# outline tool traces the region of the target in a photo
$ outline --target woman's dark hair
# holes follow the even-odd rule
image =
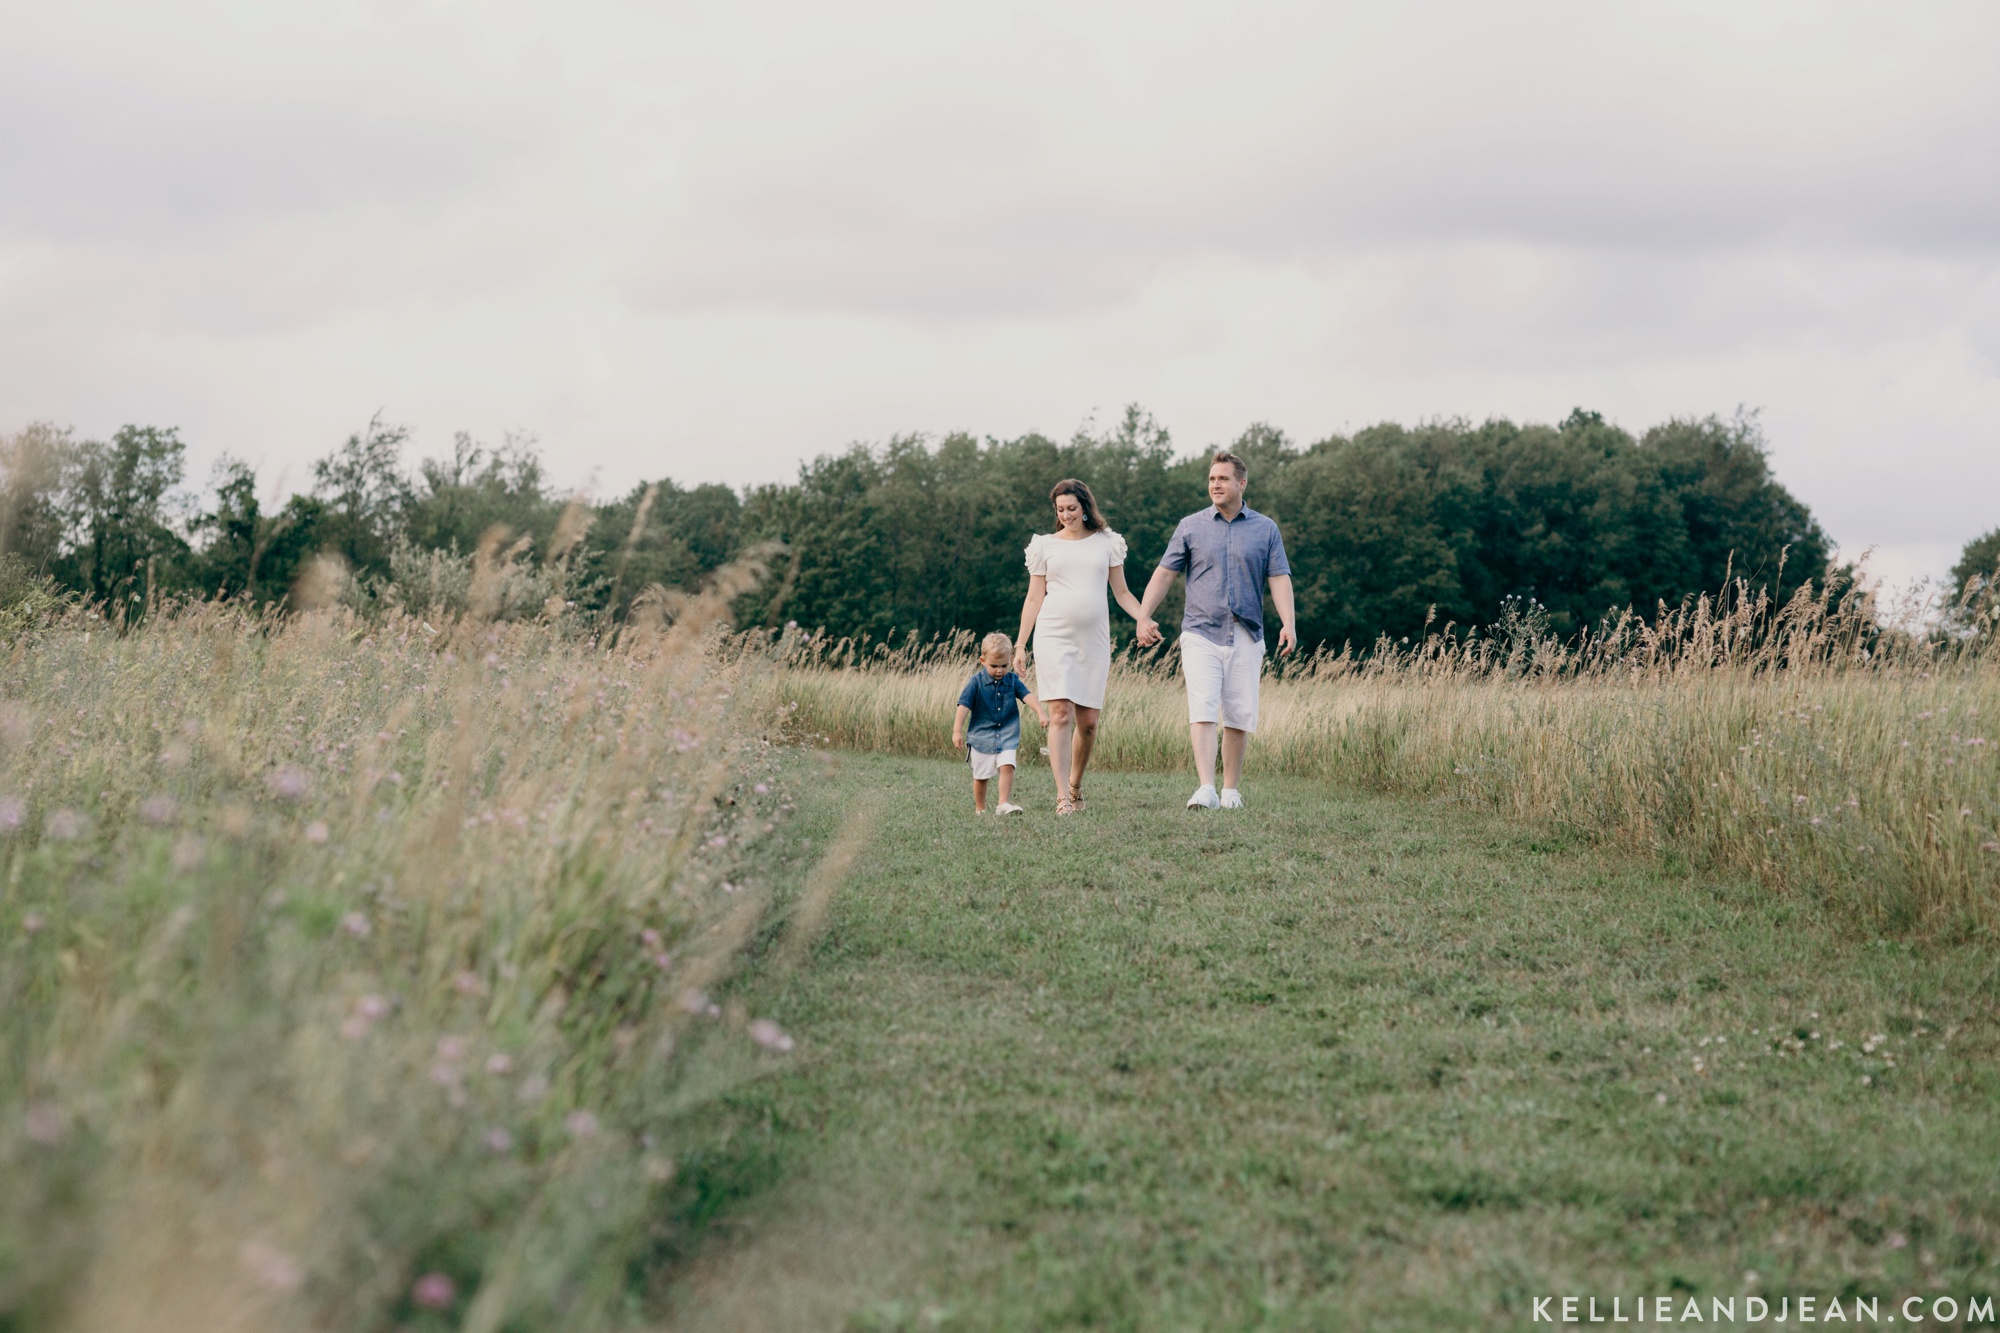
[[[1061,496],[1068,495],[1075,497],[1083,509],[1083,524],[1087,532],[1094,532],[1104,528],[1105,524],[1092,493],[1085,482],[1073,478],[1059,481],[1049,494],[1052,506]]]

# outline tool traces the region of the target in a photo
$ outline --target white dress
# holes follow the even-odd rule
[[[1101,708],[1104,704],[1111,653],[1108,604],[1109,569],[1123,565],[1128,548],[1124,539],[1106,528],[1078,540],[1067,540],[1052,534],[1036,535],[1025,551],[1029,573],[1047,578],[1047,592],[1033,630],[1033,665],[1037,695],[1044,700],[1064,699],[1080,707]]]

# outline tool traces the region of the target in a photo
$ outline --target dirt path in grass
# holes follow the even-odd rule
[[[1186,812],[1179,781],[1115,773],[1093,781],[1088,815],[1056,822],[1045,774],[1028,780],[1029,817],[974,820],[958,764],[847,756],[831,781],[799,772],[800,817],[827,830],[863,791],[887,797],[873,844],[837,896],[807,965],[744,996],[800,1039],[791,1071],[737,1097],[732,1152],[692,1167],[726,1182],[753,1158],[779,1183],[746,1191],[674,1290],[672,1324],[689,1328],[1524,1328],[1537,1295],[1976,1292],[2000,1289],[2000,1105],[1991,957],[1972,947],[1925,952],[1849,934],[1810,906],[1509,828],[1463,809],[1356,798],[1300,782],[1252,782],[1245,812]]]

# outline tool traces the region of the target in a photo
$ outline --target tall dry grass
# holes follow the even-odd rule
[[[1889,627],[1869,596],[1803,592],[1782,606],[1740,589],[1719,603],[1705,599],[1646,622],[1629,616],[1573,641],[1553,639],[1533,608],[1517,609],[1490,635],[1435,634],[1412,646],[1383,642],[1364,658],[1327,654],[1284,666],[1267,679],[1250,772],[1290,773],[1367,791],[1459,800],[1524,821],[1683,856],[1705,866],[1836,899],[1879,928],[2000,928],[2000,664],[1992,602],[1952,609],[1952,636]],[[793,731],[837,746],[947,756],[954,698],[974,664],[970,640],[896,646],[793,639],[781,688]],[[1184,700],[1171,656],[1128,656],[1116,663],[1094,763],[1109,770],[1191,771]],[[1041,741],[1030,716],[1023,745],[1031,754]]]
[[[770,1019],[722,1011],[706,998],[765,909],[740,867],[785,811],[758,772],[768,761],[758,663],[714,650],[714,625],[748,571],[736,570],[666,624],[633,624],[612,644],[561,635],[544,625],[460,620],[435,626],[399,612],[366,624],[342,608],[279,620],[213,604],[163,611],[124,635],[82,610],[0,646],[0,1327],[24,1329],[589,1328],[624,1323],[644,1306],[634,1275],[674,1236],[677,1155],[702,1104],[791,1045]]]

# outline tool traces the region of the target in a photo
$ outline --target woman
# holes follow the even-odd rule
[[[1049,713],[1048,752],[1058,794],[1057,814],[1067,814],[1083,810],[1082,781],[1094,745],[1110,664],[1110,639],[1106,587],[1143,630],[1147,622],[1124,577],[1126,541],[1106,527],[1088,486],[1077,479],[1060,481],[1050,493],[1059,529],[1054,533],[1035,536],[1025,551],[1030,577],[1016,644],[1025,655],[1033,633],[1033,661],[1037,690]]]

